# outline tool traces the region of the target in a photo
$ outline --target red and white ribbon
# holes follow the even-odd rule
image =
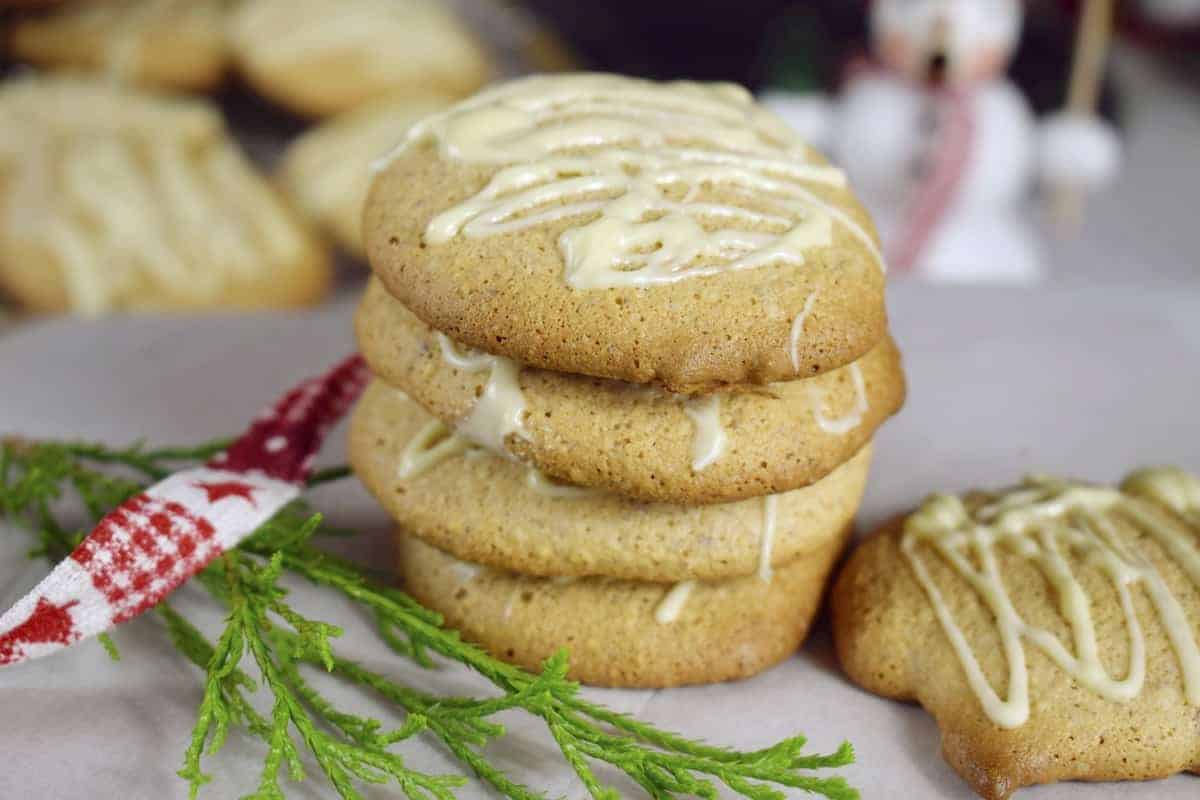
[[[97,635],[148,610],[224,552],[235,546],[301,492],[325,435],[357,399],[370,376],[361,357],[354,354],[323,375],[301,383],[264,411],[241,438],[203,467],[177,472],[114,509],[41,583],[0,618],[0,666],[47,655],[84,638]]]

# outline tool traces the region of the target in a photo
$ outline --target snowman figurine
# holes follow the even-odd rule
[[[1111,128],[1094,116],[1060,112],[1038,123],[1026,98],[1004,75],[1019,35],[1022,18],[1021,0],[874,0],[869,20],[876,65],[859,70],[836,101],[822,96],[769,93],[764,99],[809,141],[845,169],[856,192],[875,217],[892,270],[941,281],[1031,283],[1043,277],[1044,269],[1027,202],[1036,183],[1052,190],[1088,191],[1110,181],[1119,166],[1119,141]]]

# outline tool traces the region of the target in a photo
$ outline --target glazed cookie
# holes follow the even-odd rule
[[[381,162],[365,210],[364,225],[369,262],[393,295],[429,325],[472,347],[542,368],[642,383],[656,382],[687,394],[722,384],[762,383],[811,376],[860,359],[883,338],[886,326],[883,268],[872,223],[837,171],[739,87],[723,84],[656,83],[609,75],[577,74],[525,78],[491,88],[411,128],[403,143]]]
[[[821,546],[851,523],[861,497],[871,459],[870,446],[818,483],[801,490],[726,504],[691,507],[640,503],[611,494],[553,483],[535,470],[472,447],[398,391],[377,382],[369,387],[354,415],[350,435],[350,459],[359,478],[405,530],[462,559],[534,575],[596,575],[650,581],[721,578],[758,573],[768,577],[772,567],[786,564]]]
[[[343,248],[360,257],[364,255],[361,228],[363,207],[370,182],[369,163],[394,145],[397,135],[418,120],[450,104],[449,97],[432,95],[382,99],[338,116],[304,133],[289,146],[283,158],[279,179],[284,190],[302,212],[321,227],[329,231]]]
[[[171,99],[90,80],[67,78],[29,78],[4,83],[0,94],[0,287],[28,308],[40,311],[72,310],[92,314],[117,310],[287,307],[312,303],[324,295],[330,276],[328,256],[261,176],[255,173],[226,132],[217,109],[202,101]]]
[[[817,481],[862,448],[882,422],[900,407],[906,390],[898,352],[889,336],[854,364],[809,379],[691,398],[673,395],[658,388],[537,369],[520,370],[498,358],[467,349],[428,327],[372,280],[356,318],[358,344],[375,374],[402,390],[440,420],[459,427],[493,447],[501,447],[564,483],[605,489],[639,500],[685,504],[724,502],[799,488]],[[478,429],[478,419],[514,419],[505,437],[489,435],[497,428]]]
[[[846,537],[838,532],[815,550],[777,570],[770,583],[753,576],[708,583],[691,581],[675,585],[595,578],[577,579],[537,578],[483,568],[458,560],[410,536],[398,534],[399,568],[404,588],[420,602],[443,615],[447,624],[500,658],[534,671],[560,648],[569,649],[571,678],[591,685],[656,688],[739,679],[753,675],[789,657],[801,645],[819,605],[825,580]]]
[[[268,97],[290,109],[306,115],[329,115],[390,95],[423,97],[431,93],[460,97],[478,89],[490,76],[491,66],[479,42],[444,5],[433,0],[247,0],[231,20],[230,33],[236,61],[249,82]]]
[[[225,12],[230,0],[93,0],[66,5],[48,14],[23,18],[13,25],[10,35],[10,52],[16,57],[43,67],[103,72],[121,81],[154,88],[193,90],[208,90],[220,83],[228,62],[225,32]]]
[[[1200,771],[1200,645],[1200,480],[1177,469],[1135,472],[1119,490],[1038,477],[1006,492],[932,497],[910,518],[892,523],[860,546],[841,572],[831,598],[837,655],[850,678],[866,689],[888,697],[918,701],[938,720],[945,759],[983,798],[1004,799],[1021,786],[1064,780],[1117,780],[1159,778],[1183,770]]]

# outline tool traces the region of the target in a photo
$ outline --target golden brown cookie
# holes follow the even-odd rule
[[[370,184],[369,163],[389,149],[412,123],[450,104],[451,98],[431,94],[426,96],[412,96],[382,99],[337,116],[305,132],[290,145],[284,155],[279,174],[280,184],[296,206],[310,219],[331,233],[343,248],[360,257],[364,255],[361,228],[363,207]]]
[[[425,96],[431,93],[460,97],[475,90],[491,76],[492,67],[480,44],[445,5],[434,0],[246,0],[230,22],[231,43],[239,68],[249,82],[266,96],[297,113],[316,116],[334,114],[386,96]]]
[[[101,72],[120,81],[153,88],[209,91],[222,80],[228,61],[224,17],[230,0],[92,0],[64,5],[47,14],[22,18],[13,25],[9,39],[10,52],[16,57],[43,67]]]
[[[506,449],[561,482],[606,489],[639,500],[685,504],[723,502],[795,489],[817,481],[861,449],[879,427],[903,402],[905,387],[899,354],[889,336],[854,364],[809,379],[691,398],[676,396],[657,388],[536,369],[521,370],[516,378],[522,402],[521,426],[504,439]],[[469,351],[432,330],[372,280],[358,313],[356,325],[359,346],[376,375],[403,390],[433,415],[454,426],[478,410],[494,370],[462,359]]]
[[[405,589],[421,603],[443,615],[447,624],[497,657],[535,671],[545,659],[564,647],[570,652],[570,678],[592,685],[655,688],[747,678],[790,656],[802,642],[819,605],[826,576],[846,539],[840,531],[814,550],[777,570],[769,583],[754,576],[707,583],[663,584],[594,578],[580,579],[537,578],[487,569],[456,559],[403,533],[397,535],[399,570]]]
[[[471,447],[398,391],[377,382],[368,389],[355,412],[350,428],[350,458],[358,477],[405,530],[462,559],[535,575],[593,575],[655,581],[720,578],[769,572],[770,565],[783,565],[814,550],[849,524],[859,504],[871,458],[869,443],[859,454],[813,486],[783,494],[719,505],[679,506],[640,503],[611,494],[555,484],[535,470]]]
[[[322,297],[331,278],[327,252],[247,161],[225,131],[219,112],[205,101],[175,99],[114,86],[102,80],[70,78],[27,78],[8,81],[0,89],[0,278],[0,287],[23,305],[37,311],[76,311],[89,314],[136,309],[164,310],[287,307],[313,303]]]
[[[1197,478],[1174,469],[1135,473],[1122,491],[1038,477],[1006,492],[932,497],[912,516],[889,524],[857,548],[838,577],[831,599],[835,640],[840,661],[852,680],[875,694],[919,702],[935,717],[942,732],[943,756],[983,798],[1004,799],[1021,786],[1065,780],[1126,780],[1156,778],[1200,767],[1200,495]]]
[[[525,78],[491,88],[414,127],[404,145],[381,162],[363,217],[368,259],[391,293],[428,324],[467,345],[545,369],[668,386],[672,391],[691,392],[722,384],[762,383],[810,376],[848,364],[869,352],[885,335],[884,276],[874,227],[838,171],[796,138],[789,128],[736,86],[649,82],[609,75],[578,74]]]

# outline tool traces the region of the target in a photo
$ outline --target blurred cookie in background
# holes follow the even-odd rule
[[[97,71],[124,82],[151,88],[202,91],[213,89],[223,78],[229,61],[224,22],[232,0],[94,0],[64,4],[45,14],[22,17],[12,25],[9,48],[12,56],[43,68]]]
[[[424,96],[408,96],[384,98],[338,116],[312,128],[293,141],[284,154],[278,177],[280,186],[300,211],[327,233],[343,248],[359,258],[364,257],[361,226],[362,212],[371,178],[370,163],[392,149],[403,137],[408,127],[417,121],[450,105],[453,99],[444,95],[429,94]]]
[[[458,97],[471,93],[491,77],[493,68],[482,44],[448,8],[431,0],[247,0],[231,18],[230,36],[236,62],[248,82],[261,93],[289,109],[308,116],[325,116],[350,109],[385,96],[422,96],[432,92]]]
[[[314,303],[325,295],[331,272],[328,253],[273,187],[255,171],[229,136],[219,112],[206,101],[162,97],[92,78],[28,77],[8,81],[0,87],[0,289],[21,305],[33,311],[73,311],[90,314],[130,310],[185,310],[286,307]]]

